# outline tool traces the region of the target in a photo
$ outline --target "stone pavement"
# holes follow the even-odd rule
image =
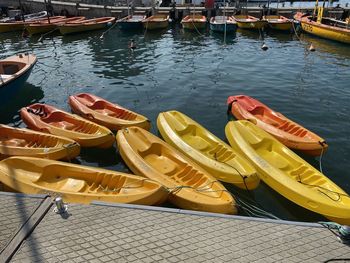
[[[92,205],[69,205],[68,214],[64,216],[54,213],[51,207],[29,237],[25,240],[12,258],[12,262],[343,262],[350,261],[350,247],[340,243],[331,232],[317,224],[310,224],[294,222],[256,219],[235,216],[221,215],[165,208],[125,205],[112,205],[100,203],[96,203]],[[4,197],[0,193],[0,202]]]

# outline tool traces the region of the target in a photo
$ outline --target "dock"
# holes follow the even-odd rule
[[[1,215],[0,220],[0,262],[215,262],[345,262],[350,260],[350,250],[348,246],[340,242],[333,233],[319,224],[255,218],[190,211],[170,208],[120,204],[111,204],[96,202],[90,205],[69,204],[67,213],[59,214],[54,212],[54,206],[50,197],[43,195],[29,195],[0,192]]]

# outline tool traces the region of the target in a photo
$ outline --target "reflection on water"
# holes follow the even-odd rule
[[[67,96],[79,92],[90,92],[148,116],[152,123],[152,132],[157,134],[156,119],[159,112],[173,109],[181,111],[196,120],[219,137],[225,140],[224,127],[227,122],[226,103],[227,96],[238,94],[246,94],[257,98],[271,107],[319,134],[328,141],[330,147],[323,159],[323,169],[326,175],[342,187],[345,191],[350,192],[350,183],[345,175],[350,169],[350,124],[349,119],[350,47],[344,45],[302,34],[300,42],[294,35],[272,32],[264,33],[264,40],[270,48],[265,52],[260,49],[263,40],[258,31],[239,30],[235,35],[227,35],[226,45],[221,34],[215,34],[205,31],[200,34],[196,32],[184,31],[178,26],[172,26],[161,32],[141,32],[123,33],[116,28],[110,31],[101,39],[102,31],[66,36],[50,35],[41,42],[36,39],[24,40],[16,34],[0,35],[1,58],[20,52],[33,51],[38,57],[38,61],[19,99],[1,115],[1,122],[20,125],[18,111],[21,107],[34,102],[41,101],[69,111]],[[263,184],[252,194],[263,208],[284,219],[319,220],[319,217],[292,204]],[[86,149],[77,161],[85,164],[123,171],[127,169],[114,149],[106,150]],[[128,47],[129,39],[134,39],[138,47],[132,53]],[[306,48],[311,41],[316,47],[316,52],[310,53]],[[307,156],[306,160],[318,167],[318,161]],[[229,187],[234,192],[238,191],[234,186]]]

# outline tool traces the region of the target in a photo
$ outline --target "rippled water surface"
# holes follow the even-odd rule
[[[38,37],[25,40],[13,33],[0,35],[0,59],[18,52],[34,52],[38,57],[38,61],[27,83],[11,106],[2,110],[0,122],[23,127],[18,111],[21,107],[36,102],[44,102],[68,110],[67,96],[80,92],[90,92],[148,116],[153,123],[152,132],[158,134],[155,124],[157,114],[162,111],[176,109],[186,114],[200,123],[224,140],[224,128],[228,118],[226,114],[226,100],[228,96],[236,94],[246,94],[254,97],[320,135],[328,141],[330,148],[323,158],[322,164],[324,173],[350,194],[350,47],[345,45],[301,34],[301,42],[296,37],[286,34],[270,33],[264,37],[269,49],[265,52],[260,49],[262,41],[258,33],[246,31],[237,32],[236,36],[229,35],[224,46],[223,36],[205,32],[201,36],[197,33],[185,32],[176,25],[162,32],[151,32],[123,33],[114,28],[101,40],[101,32],[86,33],[74,36],[63,36],[56,35],[39,42]],[[320,217],[294,205],[262,183],[253,194],[257,202],[266,210],[284,219],[316,221]],[[123,171],[127,171],[115,149],[105,150],[91,150],[84,150],[78,160],[83,164]],[[137,49],[132,54],[127,47],[130,38],[136,39]],[[318,160],[303,155],[303,157],[318,168]],[[306,49],[311,41],[316,48],[316,52],[310,53]],[[243,197],[247,195],[228,185],[231,191]]]

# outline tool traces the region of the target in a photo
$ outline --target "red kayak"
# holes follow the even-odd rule
[[[69,138],[79,143],[83,147],[91,147],[108,148],[112,146],[115,140],[113,133],[107,128],[86,120],[76,115],[63,111],[52,106],[37,103],[21,109],[21,118],[29,128],[40,131],[60,136]]]
[[[112,130],[116,131],[126,127],[135,126],[148,130],[150,129],[150,121],[145,117],[139,114],[117,105],[97,96],[87,93],[81,93],[69,97],[69,103],[73,112],[83,117],[106,127]]]
[[[249,120],[273,136],[289,148],[301,151],[314,156],[318,156],[323,152],[325,152],[328,147],[327,143],[322,138],[281,114],[281,113],[274,111],[267,106],[257,100],[245,95],[240,95],[228,97],[227,103],[231,107],[231,112],[238,120]]]

